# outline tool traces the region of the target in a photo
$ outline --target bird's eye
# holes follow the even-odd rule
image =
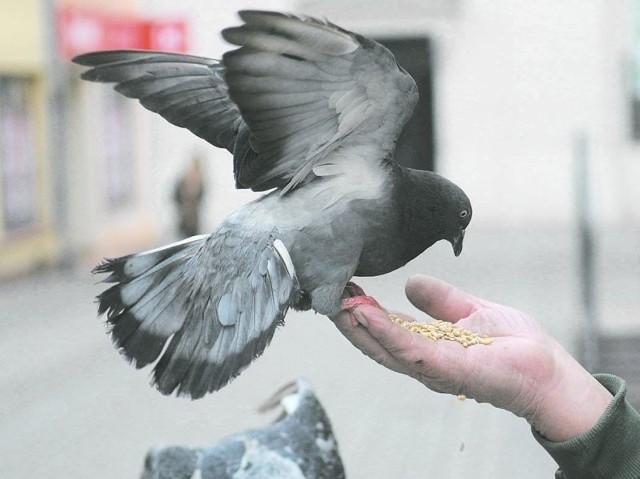
[[[459,214],[460,218],[466,218],[469,214],[469,210],[467,209],[463,209]]]

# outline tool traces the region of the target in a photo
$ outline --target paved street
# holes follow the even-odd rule
[[[154,444],[209,445],[227,434],[269,423],[275,417],[258,415],[255,408],[279,386],[301,375],[309,379],[331,418],[349,478],[552,478],[556,465],[536,443],[524,421],[489,406],[433,393],[411,380],[383,369],[354,349],[326,318],[311,314],[291,314],[264,355],[228,387],[199,401],[164,397],[148,386],[148,370],[136,371],[115,353],[100,321],[96,320],[93,298],[101,289],[87,273],[49,271],[0,285],[0,471],[0,477],[93,478],[138,478],[146,450]],[[525,234],[474,231],[470,228],[463,255],[454,259],[448,244],[438,244],[407,267],[388,276],[358,282],[390,308],[412,311],[402,292],[405,279],[414,272],[424,272],[439,276],[486,298],[519,307],[540,319],[572,352],[576,350],[581,315],[576,278],[576,249],[568,231]],[[640,250],[636,236],[612,237],[602,243],[607,260],[599,262],[601,297],[615,297],[619,308],[601,300],[600,309],[607,330],[638,331],[638,321],[633,315],[640,305]]]

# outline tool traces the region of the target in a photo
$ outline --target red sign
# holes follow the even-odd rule
[[[187,52],[187,23],[185,19],[177,18],[145,18],[108,13],[66,6],[60,9],[57,15],[57,35],[59,54],[65,58],[71,58],[76,55],[98,50],[134,49],[168,51],[173,52]]]

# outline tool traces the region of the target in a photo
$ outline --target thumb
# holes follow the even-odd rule
[[[412,304],[433,318],[454,323],[470,315],[488,303],[444,281],[425,275],[414,275],[409,278],[405,287],[405,294]]]

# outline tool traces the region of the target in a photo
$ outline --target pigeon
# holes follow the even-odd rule
[[[396,62],[391,52],[379,43],[314,17],[254,10],[238,12],[243,24],[223,30],[222,37],[238,48],[224,54],[221,61],[192,55],[146,51],[100,51],[80,55],[72,61],[86,67],[82,79],[115,84],[115,90],[211,143],[232,153],[235,186],[265,193],[231,213],[213,233],[192,237],[167,246],[102,262],[93,272],[109,274],[104,281],[113,284],[98,296],[98,313],[104,315],[114,344],[137,369],[155,363],[151,381],[161,393],[198,398],[223,387],[264,351],[289,309],[310,310],[332,318],[343,310],[374,301],[350,280],[355,276],[377,276],[396,270],[442,239],[450,242],[457,257],[473,212],[467,195],[457,185],[433,172],[406,168],[394,161],[395,144],[418,99],[417,87],[411,76]]]
[[[197,477],[203,479],[277,478],[288,479],[344,479],[345,472],[335,436],[328,416],[307,380],[301,378],[282,387],[260,408],[261,413],[278,407],[282,412],[274,423],[264,427],[241,432],[222,439],[212,446],[201,448],[178,446],[153,447],[147,454],[141,479],[176,479]]]

